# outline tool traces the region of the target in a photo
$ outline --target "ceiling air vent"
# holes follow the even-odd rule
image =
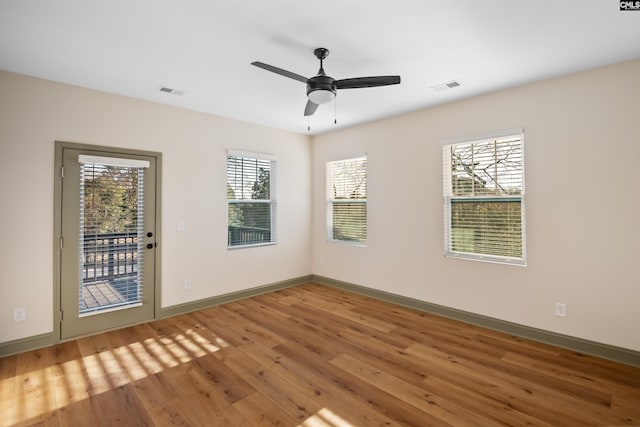
[[[182,91],[166,87],[163,86],[159,88],[159,91],[171,94],[180,96],[184,94],[184,91]]]
[[[432,89],[436,91],[443,91],[455,88],[461,86],[461,82],[457,80],[455,80],[448,82],[444,83],[434,86],[432,86]]]

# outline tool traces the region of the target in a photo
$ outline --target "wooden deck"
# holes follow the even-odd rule
[[[640,425],[640,369],[528,341],[315,284],[307,284],[232,303],[0,359],[0,425],[94,426],[141,426],[145,425],[346,427],[351,426],[607,426]]]
[[[83,287],[82,298],[80,310],[92,310],[101,307],[108,308],[114,306],[130,303],[138,300],[138,293],[135,285],[134,278],[123,280],[119,283],[113,280],[109,281],[101,281],[84,284]]]

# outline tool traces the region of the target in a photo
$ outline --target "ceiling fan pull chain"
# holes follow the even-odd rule
[[[334,99],[334,124],[337,124],[337,95]]]
[[[307,129],[309,133],[310,130],[310,116],[307,116]]]

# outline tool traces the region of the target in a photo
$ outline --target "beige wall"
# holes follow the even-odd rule
[[[0,343],[52,331],[53,142],[59,140],[151,150],[163,152],[162,255],[162,306],[166,307],[313,273],[529,326],[640,351],[640,309],[640,281],[638,277],[640,198],[637,162],[640,158],[640,131],[636,121],[640,107],[640,61],[633,61],[458,102],[313,138],[259,126],[8,73],[0,72],[0,243]],[[441,142],[447,139],[518,127],[525,129],[527,241],[528,267],[519,267],[443,258]],[[279,242],[276,246],[240,251],[226,251],[224,161],[226,147],[275,154],[279,159]],[[327,243],[325,237],[324,162],[367,153],[369,166],[369,242],[366,248]],[[555,301],[568,304],[568,318],[554,316]],[[14,307],[27,308],[27,321],[12,322]],[[185,277],[193,279],[192,291],[182,290]],[[179,220],[185,221],[186,231],[180,234],[175,227]],[[425,89],[425,97],[437,95]]]
[[[162,200],[162,306],[165,307],[310,274],[310,178],[311,146],[309,137],[236,121],[4,72],[0,72],[0,245],[0,343],[53,331],[53,177],[55,140],[157,151],[163,153]],[[278,245],[230,252],[226,248],[226,148],[274,154],[278,157]],[[26,307],[27,321],[13,322],[14,307]],[[183,285],[186,278],[192,279],[192,290],[184,291]],[[185,222],[186,232],[176,232],[179,219]]]
[[[640,350],[640,198],[639,179],[640,144],[640,64],[638,60],[495,93],[313,138],[313,273],[491,317],[634,350]],[[519,127],[525,130],[526,205],[528,267],[519,267],[445,258],[443,254],[443,217],[441,143],[447,139]],[[327,243],[325,235],[325,161],[367,153],[368,157],[368,244],[366,248]],[[562,319],[553,314],[556,301],[566,303],[568,316]],[[425,88],[425,97],[437,96]]]

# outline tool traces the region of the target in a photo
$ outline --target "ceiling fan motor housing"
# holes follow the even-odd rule
[[[307,97],[317,104],[327,103],[334,99],[337,91],[334,79],[328,76],[320,74],[311,78],[307,81]],[[312,93],[317,92],[319,93]]]

